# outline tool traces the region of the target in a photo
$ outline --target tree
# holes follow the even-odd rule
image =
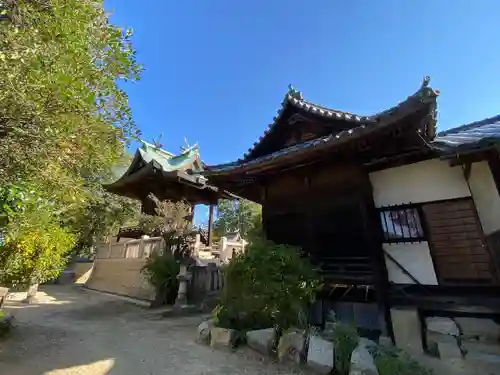
[[[103,8],[103,2],[98,0],[5,0],[0,3],[0,178],[5,189],[0,197],[0,216],[7,217],[6,240],[0,259],[0,275],[14,283],[40,282],[53,277],[75,244],[89,238],[93,239],[113,224],[106,219],[103,224],[97,222],[104,216],[108,218],[122,208],[103,210],[112,198],[102,191],[101,183],[111,175],[112,169],[124,155],[128,141],[139,134],[132,119],[126,93],[119,87],[119,81],[138,80],[141,69],[137,63],[130,39],[132,33],[110,24]],[[28,194],[35,199],[23,202]],[[122,204],[118,198],[114,202]]]
[[[36,179],[45,181],[46,188],[55,193],[62,191],[82,194],[91,183],[98,183],[100,178],[123,153],[126,140],[137,133],[129,108],[126,93],[117,85],[117,80],[138,79],[140,68],[135,61],[135,53],[130,43],[131,31],[118,28],[108,22],[101,0],[63,0],[39,1],[10,1],[2,11],[8,19],[0,22],[0,128],[4,135],[0,139],[0,179],[5,182]]]
[[[214,231],[217,237],[221,237],[230,232],[234,232],[238,230],[243,238],[247,239],[251,237],[260,235],[262,228],[261,220],[262,222],[261,206],[258,204],[244,199],[239,201],[221,200],[217,208],[217,218],[214,223]]]
[[[162,236],[165,243],[165,247],[161,253],[153,253],[151,254],[142,270],[149,281],[156,289],[156,296],[152,306],[159,306],[165,303],[174,302],[177,293],[178,283],[177,276],[180,269],[180,263],[191,263],[193,260],[193,254],[196,233],[193,229],[190,218],[192,206],[186,202],[160,201],[153,193],[147,197],[154,202],[156,207],[156,216],[142,215],[140,226],[145,233]]]
[[[165,243],[167,252],[171,254],[179,261],[190,261],[192,257],[192,251],[195,240],[196,233],[188,217],[191,215],[191,206],[188,202],[180,201],[176,202],[167,200],[161,201],[153,194],[149,194],[148,198],[154,202],[156,214],[155,216],[147,215],[142,215],[140,223],[141,228],[145,233],[163,236]]]
[[[107,239],[117,233],[119,228],[128,224],[132,225],[136,225],[140,215],[140,207],[138,202],[130,199],[112,194],[105,191],[97,192],[88,202],[88,205],[83,209],[81,214],[76,216],[71,226],[77,230],[77,242],[76,240],[74,255],[88,257],[92,256],[95,252],[97,244],[103,239]]]
[[[100,240],[107,239],[116,234],[120,227],[128,225],[136,225],[140,218],[140,205],[138,201],[107,192],[101,186],[96,186],[91,195],[87,201],[85,206],[81,207],[81,212],[70,218],[70,226],[77,232],[77,239],[75,247],[74,255],[88,257],[95,254],[96,246]],[[129,164],[132,157],[126,154],[116,166],[106,179],[102,178],[107,183],[118,179]]]
[[[32,298],[38,284],[54,278],[61,272],[74,245],[75,236],[70,229],[62,227],[53,208],[53,202],[44,199],[36,193],[36,189],[31,190],[24,186],[11,186],[0,187],[0,205],[6,222],[7,234],[5,244],[0,245],[0,284],[9,286],[24,285],[34,285],[28,298]]]

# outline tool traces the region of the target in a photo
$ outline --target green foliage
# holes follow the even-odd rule
[[[402,351],[395,348],[390,348],[386,349],[382,348],[378,348],[374,353],[374,360],[380,375],[432,375],[433,371],[424,367],[414,360],[408,355]]]
[[[51,213],[50,206],[44,205],[42,201],[32,202],[27,201],[24,209],[10,216],[7,226],[6,244],[0,248],[0,283],[8,286],[23,285],[34,283],[41,283],[56,278],[64,268],[67,262],[68,256],[75,244],[75,235],[68,230],[62,227]]]
[[[195,235],[191,222],[188,218],[190,217],[192,208],[187,202],[180,201],[176,202],[170,201],[161,201],[152,194],[148,197],[154,202],[155,206],[156,216],[142,215],[139,224],[142,230],[146,233],[152,235],[159,235],[163,237],[166,247],[165,251],[173,255],[176,260],[181,261],[190,261],[192,258],[192,251],[194,247]]]
[[[12,319],[6,319],[8,314],[4,313],[6,312],[0,311],[0,338],[2,338],[8,334],[11,330],[13,328]]]
[[[354,350],[357,346],[359,341],[359,336],[355,326],[338,322],[334,324],[333,329],[329,332],[325,333],[325,338],[329,339],[334,342],[335,350],[335,364],[337,372],[341,375],[345,375],[349,374],[351,355]]]
[[[76,177],[96,177],[123,153],[125,137],[135,134],[136,129],[132,120],[126,94],[117,84],[117,79],[137,79],[140,69],[135,60],[135,53],[130,42],[131,32],[109,24],[100,0],[51,0],[48,5],[38,1],[29,2],[13,1],[11,6],[4,10],[9,21],[0,22],[0,126],[3,135],[0,145],[0,179],[11,182],[12,178],[29,177],[32,173],[45,177],[53,188],[71,188],[71,182]]]
[[[131,42],[131,32],[110,24],[104,11],[102,0],[41,0],[23,1],[11,0],[0,2],[0,182],[0,218],[4,224],[8,222],[6,230],[7,243],[2,250],[0,273],[12,282],[22,282],[34,277],[41,281],[51,278],[62,266],[68,249],[76,244],[83,249],[91,248],[97,239],[118,226],[130,212],[129,202],[102,192],[101,183],[111,178],[115,165],[124,163],[126,158],[125,147],[130,138],[138,134],[130,112],[125,92],[119,87],[119,80],[137,80],[141,69],[137,64]]]
[[[71,223],[71,227],[78,233],[75,255],[84,256],[92,256],[95,252],[95,247],[99,241],[114,235],[118,232],[119,228],[129,223],[136,224],[139,215],[140,209],[139,203],[130,199],[109,193],[104,190],[99,191],[87,201],[87,206],[84,207],[79,215],[75,215]]]
[[[320,285],[319,277],[316,271],[306,259],[301,258],[298,249],[284,245],[277,245],[270,242],[256,241],[249,245],[245,253],[238,255],[232,259],[225,271],[225,285],[221,302],[214,311],[214,315],[216,322],[219,326],[244,330],[251,329],[267,328],[273,326],[280,332],[296,324],[299,315],[312,301]]]
[[[254,238],[260,238],[262,230],[262,218],[261,207],[259,204],[243,199],[238,202],[229,200],[221,200],[217,208],[218,211],[217,218],[214,223],[214,233],[219,238],[230,232],[234,232],[238,230],[244,239],[251,240]]]
[[[148,259],[141,271],[146,277],[151,285],[155,287],[156,291],[162,295],[162,302],[166,302],[169,296],[176,295],[178,288],[178,283],[177,276],[179,272],[179,264],[171,254],[167,252],[161,254],[153,253]]]

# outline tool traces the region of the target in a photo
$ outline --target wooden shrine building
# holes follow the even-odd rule
[[[272,124],[240,160],[229,164],[206,166],[203,175],[220,188],[262,204],[263,208],[263,225],[267,238],[275,242],[301,247],[322,270],[328,298],[351,298],[357,301],[374,299],[385,312],[387,320],[390,306],[409,304],[433,311],[464,310],[463,306],[479,305],[494,314],[500,312],[499,276],[500,242],[500,165],[497,148],[500,143],[500,117],[491,119],[436,134],[438,91],[431,89],[427,76],[418,90],[396,106],[370,116],[363,116],[331,109],[304,100],[302,93],[290,86]]]
[[[206,243],[211,246],[213,219],[213,209],[219,199],[237,199],[235,195],[220,189],[208,183],[207,179],[200,174],[204,168],[203,163],[200,159],[199,148],[195,146],[186,148],[177,156],[154,145],[141,140],[142,146],[138,148],[128,169],[118,180],[103,187],[109,192],[141,201],[142,205],[142,212],[146,214],[155,215],[155,204],[148,196],[153,193],[159,200],[186,201],[193,207],[197,204],[205,204],[210,206],[209,214],[209,225]],[[142,234],[139,228],[122,228],[117,237],[136,238]],[[187,219],[192,220],[194,215]]]

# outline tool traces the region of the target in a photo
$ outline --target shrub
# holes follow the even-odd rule
[[[12,286],[42,283],[56,278],[63,270],[68,260],[69,254],[75,245],[75,235],[61,225],[44,207],[37,208],[30,205],[25,211],[17,213],[8,224],[6,230],[7,235],[5,245],[0,247],[0,284]]]
[[[149,256],[146,263],[141,271],[146,277],[151,285],[155,287],[157,294],[157,304],[169,303],[173,303],[177,294],[178,286],[177,274],[178,275],[180,266],[171,253],[165,251],[161,254],[153,253]]]
[[[337,322],[331,331],[326,334],[327,338],[334,342],[335,350],[335,364],[337,372],[342,375],[349,375],[351,356],[352,353],[357,346],[359,341],[359,336],[355,326]]]
[[[12,323],[12,319],[7,319],[7,315],[4,311],[0,311],[0,338],[1,338],[7,335],[11,330],[13,326]]]
[[[307,259],[303,259],[297,248],[284,245],[278,245],[268,241],[256,241],[249,246],[244,254],[240,254],[233,258],[225,272],[225,286],[220,303],[214,311],[215,323],[222,327],[242,330],[259,329],[275,326],[279,333],[297,323],[298,316],[313,300],[316,292],[320,286],[319,276]]]
[[[417,362],[409,357],[405,352],[394,348],[382,349],[384,348],[378,348],[374,353],[374,360],[380,375],[433,375],[432,371],[422,366]]]

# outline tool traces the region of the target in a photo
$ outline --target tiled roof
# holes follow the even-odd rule
[[[430,119],[430,126],[435,127],[435,99],[439,92],[428,87],[429,77],[425,77],[422,86],[416,93],[397,105],[385,111],[381,112],[369,117],[362,117],[345,113],[339,114],[340,118],[348,119],[344,116],[348,116],[349,120],[355,122],[355,126],[345,130],[322,137],[296,144],[291,146],[257,158],[248,160],[248,157],[238,161],[230,163],[211,166],[206,166],[206,175],[228,172],[240,168],[244,169],[293,154],[312,149],[321,148],[338,143],[342,143],[352,138],[356,138],[375,130],[393,123],[417,108],[423,108],[417,105],[424,103],[431,103],[432,119]],[[295,90],[291,92],[297,97],[292,96],[289,100],[296,105],[305,105],[306,102],[301,99],[301,94]],[[321,116],[331,116],[325,112],[330,111],[315,105],[316,111],[322,110]],[[307,109],[311,110],[312,106]],[[271,126],[275,126],[276,122]]]
[[[294,88],[292,85],[289,84],[288,91],[283,100],[280,107],[277,111],[277,115],[273,118],[273,122],[269,124],[263,135],[253,145],[243,157],[243,160],[248,159],[258,146],[274,132],[276,128],[276,126],[288,105],[294,106],[304,112],[330,120],[343,120],[352,122],[354,127],[360,123],[366,123],[371,121],[369,117],[358,115],[346,112],[327,108],[310,102],[303,99],[302,93]]]
[[[181,169],[193,163],[194,159],[199,158],[199,150],[196,145],[188,149],[182,151],[179,155],[175,155],[142,140],[142,146],[138,148],[138,152],[143,160],[147,163],[154,161],[160,165],[165,172],[167,172]]]
[[[488,147],[500,142],[500,115],[447,130],[439,133],[432,143],[433,146],[444,151],[461,151],[465,149]]]
[[[258,146],[270,136],[275,130],[280,119],[288,105],[290,105],[302,111],[327,120],[340,120],[352,122],[353,128],[363,124],[367,125],[378,121],[382,118],[390,115],[410,99],[424,94],[437,96],[439,92],[428,87],[431,77],[425,76],[421,88],[406,100],[393,107],[388,110],[369,116],[363,116],[347,112],[332,109],[304,100],[302,92],[296,89],[291,85],[288,86],[288,91],[283,100],[280,107],[277,111],[277,116],[273,117],[273,121],[267,128],[264,133],[243,156],[239,161],[248,160],[255,151]]]
[[[209,173],[217,173],[236,169],[249,167],[263,163],[271,160],[276,159],[304,150],[318,148],[336,142],[340,143],[340,142],[349,138],[354,134],[358,134],[364,130],[370,129],[374,127],[373,125],[368,127],[365,125],[359,125],[361,126],[334,134],[300,143],[291,146],[277,151],[273,153],[266,155],[247,161],[240,161],[208,167]]]

